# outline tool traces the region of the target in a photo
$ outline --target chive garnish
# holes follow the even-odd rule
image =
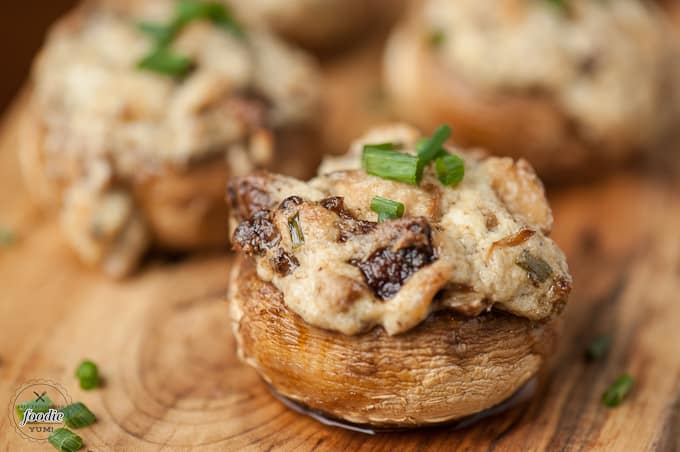
[[[612,340],[610,336],[604,335],[600,335],[594,339],[586,350],[585,356],[587,360],[592,361],[598,360],[604,357],[609,351],[611,344]]]
[[[451,134],[451,128],[447,125],[442,125],[437,128],[431,138],[420,141],[417,147],[418,157],[423,161],[423,165],[426,165],[436,157],[442,149],[442,147]]]
[[[169,24],[159,24],[141,21],[138,25],[139,30],[151,37],[155,45],[154,49],[137,64],[138,69],[144,69],[176,77],[183,77],[193,68],[193,62],[188,58],[170,51],[168,47],[185,26],[196,20],[209,20],[216,26],[240,38],[246,36],[240,24],[236,21],[232,12],[227,6],[218,2],[207,2],[192,0],[180,0],[177,5],[173,21]]]
[[[383,178],[416,185],[419,183],[422,175],[422,165],[420,159],[414,156],[378,147],[374,145],[367,145],[363,147],[362,162],[362,166],[368,174]]]
[[[1,226],[0,227],[0,246],[6,247],[12,245],[16,240],[16,234],[11,229]]]
[[[29,409],[36,413],[46,413],[52,406],[52,402],[47,395],[43,395],[35,400],[30,400],[16,405],[15,410],[17,416],[20,423],[23,419],[25,411]]]
[[[83,444],[82,438],[69,430],[65,428],[58,428],[51,433],[48,438],[49,443],[53,445],[58,450],[62,452],[74,452],[82,448]]]
[[[634,381],[632,377],[627,374],[623,374],[616,379],[607,389],[602,396],[602,401],[605,406],[610,407],[615,407],[621,404],[621,403],[632,389]]]
[[[385,150],[391,151],[395,150],[395,146],[394,143],[388,142],[384,143],[372,144],[365,144],[363,148],[364,150],[368,149],[372,149]]]
[[[425,167],[434,160],[438,178],[442,184],[449,186],[460,183],[464,176],[464,160],[459,157],[449,153],[442,147],[451,134],[451,128],[447,125],[440,125],[431,137],[420,139],[416,144],[415,149],[418,156],[413,156],[409,154],[394,152],[395,147],[394,143],[367,144],[363,146],[362,161],[362,166],[367,173],[380,177],[416,185],[420,183]]]
[[[429,45],[433,48],[438,48],[444,43],[446,36],[444,32],[440,29],[435,29],[430,31],[428,38]]]
[[[79,380],[80,386],[82,389],[87,390],[93,389],[99,386],[100,380],[98,370],[96,364],[88,360],[84,360],[78,367],[76,371],[76,376]]]
[[[138,68],[155,72],[179,78],[183,77],[191,71],[194,65],[191,59],[175,53],[167,48],[159,48],[138,62]]]
[[[88,426],[96,422],[96,416],[82,403],[79,402],[68,405],[61,410],[64,415],[64,421],[68,427],[76,429]]]
[[[556,7],[562,10],[566,10],[568,7],[567,0],[546,0],[547,2]]]
[[[288,223],[291,239],[292,245],[294,249],[304,244],[304,236],[301,227],[299,223],[299,213],[296,213],[293,217],[289,218]]]
[[[146,34],[153,39],[157,47],[160,48],[167,46],[175,38],[177,31],[177,27],[171,24],[171,25],[158,24],[149,22],[141,22],[137,24],[137,28],[142,32]]]
[[[465,170],[464,169],[464,160],[457,156],[444,151],[435,158],[435,165],[437,176],[441,183],[446,186],[455,185],[461,182],[464,177]]]
[[[382,197],[376,196],[372,198],[370,205],[371,210],[378,213],[378,222],[382,222],[389,219],[401,218],[404,213],[404,204],[400,202],[395,201]]]
[[[516,262],[517,265],[526,271],[531,281],[536,284],[545,282],[552,274],[552,270],[548,263],[545,262],[542,258],[535,256],[525,249]]]

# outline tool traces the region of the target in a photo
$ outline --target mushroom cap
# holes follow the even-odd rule
[[[241,257],[232,270],[229,298],[233,328],[240,358],[255,369],[278,393],[316,411],[348,422],[384,428],[410,428],[457,420],[495,406],[512,396],[543,367],[555,344],[560,322],[559,312],[541,321],[533,321],[493,310],[471,319],[448,311],[435,312],[419,325],[403,334],[388,336],[380,327],[359,335],[351,336],[318,328],[307,323],[285,306],[282,294],[276,287],[258,278],[252,261]]]

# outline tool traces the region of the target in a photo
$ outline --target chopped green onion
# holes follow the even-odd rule
[[[58,428],[51,433],[48,438],[49,443],[53,445],[58,450],[62,452],[74,452],[82,448],[83,444],[82,438],[65,428]]]
[[[11,229],[1,226],[0,227],[0,246],[4,246],[6,247],[12,245],[16,240],[16,234]]]
[[[192,0],[181,0],[177,5],[174,19],[169,25],[146,22],[138,23],[139,30],[148,35],[155,41],[155,49],[136,64],[139,69],[144,69],[176,77],[183,77],[194,67],[191,59],[178,54],[171,51],[168,47],[185,26],[195,20],[209,20],[218,27],[238,37],[244,37],[245,33],[241,26],[235,19],[230,9],[218,2],[207,2]]]
[[[420,141],[417,149],[419,158],[423,161],[423,165],[427,165],[431,161],[438,155],[444,144],[451,134],[451,128],[447,125],[442,125],[437,128],[431,138],[427,139],[427,141]]]
[[[587,349],[585,355],[587,360],[592,361],[598,360],[605,356],[609,351],[611,344],[612,340],[610,336],[602,335],[595,338],[591,343]]]
[[[216,2],[207,2],[192,0],[181,0],[177,6],[175,24],[180,28],[193,21],[203,19],[212,21],[216,25],[225,30],[239,37],[244,36],[243,28],[236,21],[231,11],[223,4]]]
[[[405,204],[382,197],[376,196],[371,201],[370,206],[371,210],[379,214],[378,219],[378,223],[389,219],[401,218],[404,213],[404,205]]]
[[[384,178],[415,185],[419,184],[423,168],[420,158],[414,156],[377,147],[374,145],[367,145],[363,147],[362,162],[362,166],[368,174]]]
[[[564,11],[566,11],[568,7],[568,1],[566,0],[546,0],[547,2],[556,7]]]
[[[624,374],[616,379],[607,389],[602,396],[602,401],[605,406],[610,407],[616,407],[621,403],[633,387],[634,380],[630,375]]]
[[[175,53],[167,48],[159,48],[154,51],[142,59],[138,64],[138,68],[176,77],[181,78],[188,74],[192,70],[194,65],[191,59]]]
[[[363,148],[364,150],[368,149],[372,149],[385,150],[391,151],[395,150],[395,146],[394,143],[388,142],[384,143],[372,144],[365,144]]]
[[[288,222],[291,239],[292,244],[293,248],[297,248],[303,244],[304,244],[304,236],[301,227],[299,223],[299,213],[296,213],[293,217],[289,218]]]
[[[79,402],[68,405],[61,410],[64,415],[64,421],[68,427],[77,429],[88,426],[96,422],[96,416],[82,403]]]
[[[174,25],[166,25],[147,22],[141,22],[137,24],[138,29],[149,36],[154,40],[157,47],[164,47],[170,44],[175,37],[179,29]]]
[[[545,262],[542,258],[532,255],[529,251],[525,249],[520,257],[516,262],[517,265],[526,271],[530,279],[534,284],[543,283],[551,276],[552,270],[548,263]]]
[[[465,172],[464,165],[464,160],[457,156],[444,151],[437,156],[435,160],[435,164],[437,176],[441,183],[446,186],[455,185],[461,182],[464,177]]]
[[[93,389],[99,386],[100,380],[98,370],[96,364],[88,360],[84,360],[78,367],[76,371],[76,376],[79,380],[80,386],[82,389],[87,390]]]
[[[43,395],[35,400],[30,400],[16,405],[15,410],[19,421],[21,422],[23,419],[25,411],[29,409],[36,413],[44,413],[48,411],[52,406],[52,402],[47,395]]]
[[[444,43],[446,36],[444,32],[440,29],[435,29],[430,31],[428,38],[429,45],[433,48],[438,48]]]

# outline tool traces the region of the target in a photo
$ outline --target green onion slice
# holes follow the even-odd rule
[[[88,426],[96,422],[96,416],[82,403],[78,402],[67,406],[62,409],[64,416],[64,421],[68,427],[76,429]]]
[[[52,402],[47,395],[42,395],[42,397],[35,400],[30,400],[16,405],[15,410],[17,416],[19,421],[22,421],[24,416],[25,411],[29,409],[36,413],[40,412],[43,413],[47,412],[52,406]]]
[[[367,145],[363,147],[362,160],[362,166],[367,173],[379,177],[415,185],[419,183],[422,176],[423,165],[418,157],[382,148],[375,145]]]
[[[437,48],[441,46],[444,42],[446,37],[445,32],[440,29],[431,30],[428,36],[428,41],[429,45],[433,48]]]
[[[615,407],[621,404],[621,403],[632,389],[634,381],[632,377],[627,374],[623,374],[616,379],[602,395],[602,401],[605,406],[610,407]]]
[[[447,186],[456,185],[463,180],[465,172],[463,159],[457,156],[444,151],[437,156],[435,160],[435,164],[437,176],[441,183]]]
[[[58,450],[62,452],[74,452],[82,448],[83,444],[82,438],[65,428],[58,428],[51,433],[48,438],[49,443],[53,445]]]
[[[381,222],[390,219],[402,218],[404,211],[404,204],[402,203],[385,198],[377,196],[371,200],[370,206],[371,210],[379,214],[378,221]]]
[[[430,138],[425,141],[421,140],[418,144],[417,149],[418,153],[418,157],[422,160],[424,165],[428,164],[431,161],[438,155],[444,144],[451,134],[451,128],[447,125],[440,125],[435,131],[431,138]]]
[[[146,34],[154,40],[157,47],[164,47],[170,44],[175,37],[179,29],[174,25],[166,25],[149,22],[141,22],[137,24],[139,30]]]
[[[207,2],[192,0],[181,0],[177,6],[175,23],[178,28],[181,28],[195,20],[199,20],[203,19],[212,21],[214,24],[238,37],[243,37],[244,33],[243,28],[237,23],[231,10],[225,5],[218,2]]]
[[[83,389],[88,390],[93,389],[99,386],[100,380],[97,365],[91,361],[85,359],[78,367],[76,371],[76,376],[79,380],[80,386]]]
[[[304,236],[301,227],[299,223],[299,213],[296,213],[293,217],[289,218],[288,223],[291,239],[292,245],[294,249],[304,244]]]
[[[611,336],[602,335],[595,338],[591,343],[587,349],[585,355],[587,360],[592,361],[598,360],[604,357],[608,353],[611,346],[612,340]]]
[[[9,246],[13,244],[16,240],[16,235],[11,229],[1,226],[0,227],[0,246]]]
[[[138,68],[155,72],[162,74],[180,78],[184,77],[192,70],[194,65],[191,59],[173,52],[169,49],[165,48],[159,48],[154,51],[142,59],[138,64]]]

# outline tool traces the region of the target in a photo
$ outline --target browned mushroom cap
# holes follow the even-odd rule
[[[517,391],[542,367],[555,341],[558,320],[556,316],[537,322],[494,311],[472,318],[464,318],[450,312],[438,312],[407,333],[390,337],[380,327],[361,335],[349,336],[310,326],[285,306],[282,294],[274,286],[259,279],[251,262],[242,258],[232,272],[230,295],[233,328],[241,357],[281,394],[322,413],[350,422],[381,427],[415,427],[455,420],[499,404]]]

